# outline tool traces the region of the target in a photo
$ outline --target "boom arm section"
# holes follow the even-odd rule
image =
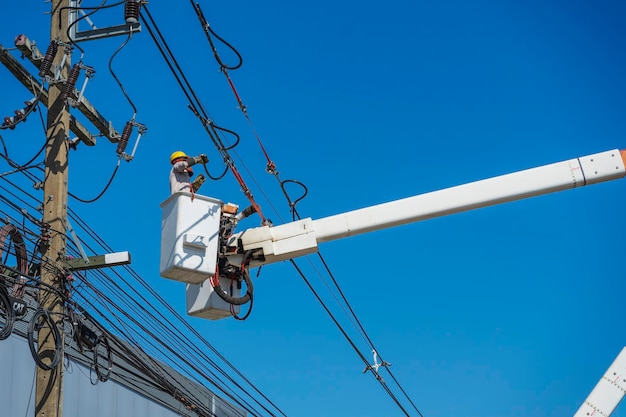
[[[232,246],[243,248],[244,253],[252,253],[251,267],[277,262],[316,252],[317,244],[351,236],[498,204],[621,178],[626,175],[626,151],[613,150],[568,160],[461,185],[315,220],[309,218],[294,222],[272,227],[265,226],[246,230],[232,236],[230,240]]]
[[[583,417],[592,416],[597,413],[600,416],[610,416],[624,397],[626,392],[626,347],[624,347],[591,392],[574,416],[575,417]]]

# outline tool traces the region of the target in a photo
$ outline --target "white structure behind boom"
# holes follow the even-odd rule
[[[583,404],[573,417],[585,417],[597,415],[600,416],[610,416],[617,407],[626,394],[626,348],[625,346],[601,378]]]
[[[245,263],[249,268],[281,261],[316,252],[319,243],[470,210],[621,178],[626,175],[625,165],[626,151],[615,150],[608,151],[487,179],[348,212],[316,220],[309,218],[281,225],[252,228],[235,234],[230,234],[224,242],[219,242],[223,226],[223,216],[220,201],[196,195],[193,202],[189,193],[177,193],[162,203],[163,213],[161,257],[161,276],[187,283],[187,306],[189,315],[215,319],[233,315],[233,307],[213,294],[213,286],[206,283],[216,272],[215,265],[220,261],[231,267]],[[219,285],[225,292],[232,288],[231,279],[220,279]],[[230,294],[239,297],[236,284]]]

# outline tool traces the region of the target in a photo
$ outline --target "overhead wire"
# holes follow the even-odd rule
[[[106,315],[105,316],[106,318]]]
[[[160,295],[153,290],[140,276],[130,269],[129,270],[134,278],[143,284],[144,290],[147,289],[150,294],[159,300],[159,302],[166,306],[167,310],[172,314],[190,330],[194,335],[200,339],[223,361],[238,375],[243,378],[245,382],[252,386],[254,390],[273,406],[278,408],[262,393],[238,370],[231,364],[213,347],[188,323],[182,317],[179,313],[165,302]],[[88,234],[92,235],[91,237],[99,241],[105,250],[111,250],[97,235],[78,217],[70,210],[70,214],[75,222],[82,228],[87,228]],[[125,294],[123,300],[131,300],[144,299],[144,303],[148,305],[154,304],[145,300],[134,285],[128,284],[129,289],[134,294]],[[163,317],[155,318],[150,319],[156,323],[167,322]],[[118,278],[111,282],[121,282],[125,281],[118,273]],[[180,328],[172,323],[169,328],[172,329]],[[189,345],[195,348],[195,344]],[[161,315],[158,309],[157,314]],[[198,353],[203,354],[200,350]]]
[[[114,59],[119,52],[127,45],[132,38],[132,29],[131,31],[125,40],[111,56],[108,63],[108,67],[111,74],[114,79],[120,88],[124,96],[130,105],[133,111],[133,120],[137,112],[137,108],[133,101],[128,94],[124,86],[118,77],[113,70],[112,64]]]
[[[179,319],[192,333],[206,343],[211,350],[219,356],[221,360],[225,361],[228,365],[234,371],[248,383],[271,404],[271,401],[266,397],[246,378],[235,368],[218,352],[191,326],[184,320],[180,314],[165,302],[158,293],[155,292],[140,276],[133,273],[136,279],[140,281],[144,285],[144,289],[148,289],[149,293],[165,305],[169,312]],[[128,294],[123,298],[128,299],[134,299],[141,298],[146,304],[150,304],[144,297],[134,286],[129,286],[129,290],[133,292],[133,294]],[[162,317],[156,318],[157,322],[163,322],[167,323],[167,321],[157,309],[157,314]],[[169,328],[174,329],[177,327],[172,324]],[[204,355],[201,351],[197,351],[196,353]],[[191,346],[195,348],[194,344],[189,346]],[[113,280],[116,282],[119,280]]]
[[[302,183],[298,181],[290,180],[281,181],[275,164],[269,156],[257,132],[247,111],[247,107],[243,102],[231,78],[228,73],[228,70],[234,70],[240,68],[243,62],[242,58],[238,51],[230,44],[215,33],[205,17],[199,4],[193,0],[189,0],[194,9],[207,38],[214,56],[232,91],[237,101],[239,109],[241,110],[249,124],[254,135],[267,161],[266,171],[275,176],[278,181],[290,208],[293,220],[301,219],[296,206],[308,193],[307,187]],[[343,300],[343,305],[336,298],[333,292],[323,279],[322,280],[327,286],[328,290],[333,296],[357,329],[368,344],[372,350],[376,351],[374,344],[367,334],[361,323],[344,294],[328,265],[320,252],[318,255],[338,292]],[[221,58],[212,36],[216,37],[220,41],[236,54],[238,62],[235,66],[228,66]],[[303,195],[293,201],[284,185],[288,183],[293,183],[301,186],[304,190]],[[422,414],[392,373],[387,366],[387,371],[401,391],[419,415]],[[316,296],[327,312],[336,323],[336,321],[331,312],[326,307],[321,299]],[[344,305],[349,309],[349,315],[345,310],[343,306]],[[310,289],[314,291],[311,285]]]
[[[171,50],[168,46],[146,7],[143,8],[146,10],[146,17],[141,14],[142,18],[149,33],[175,79],[189,103],[189,108],[195,115],[201,119],[210,138],[218,149],[231,150],[236,155],[238,154],[234,149],[239,142],[239,136],[234,131],[226,129],[218,125],[213,121],[192,87],[184,72],[179,65]],[[232,134],[236,139],[234,144],[226,146],[215,131],[223,131]],[[258,183],[244,162],[240,157],[240,161],[246,171],[253,180],[267,201],[271,206],[271,202]],[[220,175],[215,176],[211,174],[205,166],[205,171],[211,180],[220,180],[225,176],[229,169],[228,162]],[[226,163],[228,161],[229,156],[222,156]],[[272,206],[274,212],[278,213],[276,209]]]
[[[373,351],[378,352],[378,350],[370,338],[353,309],[339,285],[332,272],[321,253],[318,253],[320,259],[333,282],[346,306],[350,310],[350,315],[353,319],[361,333]],[[386,370],[405,397],[419,415],[423,417],[421,412],[388,367],[385,367]],[[381,361],[384,361],[383,357],[379,354]]]
[[[137,368],[141,369],[155,381],[158,381],[161,387],[167,392],[173,395],[182,388],[175,389],[172,384],[168,381],[167,372],[150,356],[146,354],[143,347],[146,345],[136,341],[133,343],[134,348],[146,355],[146,359],[139,358],[136,353],[125,348],[122,349],[123,354],[117,351],[118,355],[128,361],[134,363]],[[92,286],[92,290],[96,291],[100,297],[106,298],[106,303],[100,303],[106,308],[108,313],[105,314],[98,310],[97,306],[92,305],[96,312],[107,320],[109,316],[116,316],[116,311],[120,312],[120,308],[111,309],[116,304],[103,293]],[[149,335],[151,334],[144,326],[141,320],[135,319],[133,315],[125,314],[126,318],[130,318],[134,325],[138,326]],[[143,341],[153,345],[153,341],[158,341],[165,346],[165,339],[159,339],[152,334],[150,339],[146,338]],[[118,348],[125,345],[118,341]],[[125,338],[131,336],[126,333]],[[186,396],[192,396],[189,392]],[[198,399],[196,402],[201,403]],[[111,336],[115,339],[115,336]]]
[[[36,254],[40,252],[37,248],[38,244],[44,239],[43,233],[53,233],[62,234],[67,239],[65,231],[54,230],[41,220],[40,220],[27,211],[30,209],[39,213],[41,206],[36,206],[26,201],[14,192],[1,185],[0,186],[3,192],[0,196],[0,200],[3,200],[7,206],[11,207],[22,216],[24,220],[26,219],[41,230],[39,231],[34,231],[26,226],[22,221],[22,229],[25,238],[31,242],[32,249],[31,251],[31,265],[29,265],[29,270],[36,260]],[[56,262],[40,257],[39,268],[44,265],[47,271],[53,274],[62,274],[63,272],[60,268],[56,266]],[[23,195],[27,196],[39,204],[38,200],[33,196],[17,186],[6,178],[0,178],[6,183],[21,191]],[[15,201],[22,203],[24,205],[20,207]]]
[[[292,212],[292,217],[295,221],[295,205],[306,196],[307,192],[306,186],[300,182],[295,180],[289,180],[285,181],[281,180],[276,165],[270,157],[247,111],[247,107],[243,102],[231,78],[228,73],[228,70],[235,70],[241,67],[243,63],[242,57],[235,47],[221,37],[213,30],[205,17],[199,4],[193,0],[189,0],[192,6],[204,31],[214,56],[232,91],[238,103],[238,106],[244,115],[267,161],[266,167],[266,171],[275,176]],[[238,61],[237,65],[226,65],[221,58],[213,40],[212,35],[216,38],[236,54]],[[285,187],[286,182],[299,184],[304,190],[303,195],[294,201],[291,198]]]
[[[100,199],[104,195],[111,185],[119,169],[121,162],[121,156],[118,160],[116,165],[109,179],[103,189],[94,197],[90,199],[84,199],[79,197],[72,193],[68,192],[68,195],[78,201],[84,203],[92,203]]]
[[[304,273],[294,260],[292,258],[290,262],[294,267],[319,302],[327,313],[335,325],[357,354],[367,367],[369,365],[369,361],[362,353],[335,317],[306,277]],[[377,377],[377,380],[390,397],[407,417],[411,415],[408,413],[400,402],[382,379]]]
[[[164,356],[172,355],[182,361],[185,366],[192,369],[234,401],[241,405],[245,404],[235,398],[232,398],[230,393],[221,387],[227,385],[210,370],[208,375],[200,369],[197,361],[193,361],[190,357],[185,359],[182,355],[186,348],[182,338],[178,337],[172,337],[172,333],[177,327],[157,311],[158,317],[151,313],[145,310],[134,314],[124,307],[118,306],[116,302],[98,289],[88,282],[88,286],[99,294],[99,303],[102,300],[106,301],[106,305],[115,307],[117,313],[107,307],[108,314],[101,314],[106,320],[108,316],[115,316],[120,312],[128,320],[143,331],[149,337],[143,337],[144,342],[153,347]],[[162,329],[156,333],[146,327],[142,322],[151,323],[159,323],[168,324],[168,327]],[[130,294],[123,290],[113,281],[108,282],[125,294],[124,299],[132,299],[137,294]],[[136,319],[148,313],[148,317],[143,320]],[[254,408],[248,404],[245,408],[250,410],[254,410]],[[135,341],[137,347],[143,346],[143,344]],[[216,377],[218,381],[212,379]]]
[[[3,172],[5,173],[0,173],[0,177],[4,177],[18,173],[25,170],[29,170],[34,168],[38,168],[42,166],[44,164],[42,163],[39,164],[22,166],[11,171]]]
[[[3,200],[9,200],[5,202],[10,205],[13,205],[14,209],[15,210],[21,213],[25,212],[17,205],[10,200],[5,197],[5,195],[7,196],[11,196],[11,192],[9,191],[10,192],[2,193]],[[171,322],[171,328],[174,329],[178,328],[180,326],[175,325]],[[254,409],[249,403],[247,406],[243,406],[246,408],[254,410]],[[257,415],[261,415],[263,414],[257,411],[251,411],[255,414]],[[30,204],[30,209],[35,209],[34,205]],[[126,299],[132,299],[132,297],[126,297]],[[36,221],[35,217],[30,220]],[[275,414],[270,412],[271,416]],[[70,209],[70,214],[72,214],[71,210]],[[240,371],[238,375],[241,375]],[[34,198],[32,200],[36,201]],[[83,225],[81,221],[81,226]],[[199,334],[196,335],[200,336]],[[16,188],[18,188],[17,185]]]
[[[331,279],[340,296],[343,301],[343,304],[338,300],[334,293],[323,278],[312,262],[310,262],[312,266],[324,283],[331,294],[335,299],[337,303],[344,312],[353,325],[359,332],[362,337],[373,351],[378,352],[378,350],[364,328],[361,322],[348,301],[343,291],[339,285],[333,273],[320,252],[318,254],[319,258]],[[421,412],[407,393],[395,376],[389,367],[385,367],[387,372],[414,409],[418,414],[423,417]],[[383,362],[385,360],[379,353],[378,355]],[[325,309],[328,313],[332,315],[329,309]],[[346,307],[349,311],[349,315],[346,309]]]
[[[171,350],[171,347],[165,345],[165,341],[178,341],[177,337],[172,337],[171,333],[162,333],[157,335],[147,328],[143,323],[162,323],[167,324],[168,320],[156,311],[162,318],[157,318],[151,313],[146,311],[145,308],[140,308],[137,302],[132,302],[129,300],[135,300],[135,294],[130,294],[125,291],[117,284],[118,280],[111,280],[104,274],[99,271],[95,271],[90,280],[85,282],[88,288],[98,295],[92,305],[99,313],[104,320],[108,321],[112,318],[116,318],[120,313],[136,326],[142,329],[145,334],[142,339],[150,345],[155,346],[154,341],[161,345],[165,346]],[[96,287],[94,278],[100,277],[99,281],[107,286],[117,288],[113,290],[109,289],[107,293],[121,292],[124,296],[117,299],[125,302],[124,306],[118,305],[116,301],[106,295],[106,293]],[[117,320],[125,329],[117,327],[117,331],[130,340],[134,340],[133,344],[138,348],[142,348],[142,343],[134,339],[132,328],[127,325],[124,320]],[[102,313],[95,304],[100,304],[107,310],[106,314]],[[173,323],[169,323],[169,329],[177,329]],[[148,313],[148,317],[141,319],[144,313]],[[144,304],[149,305],[146,299]]]
[[[172,52],[153,19],[147,7],[144,6],[145,14],[140,10],[140,15],[142,20],[161,55],[188,101],[188,107],[196,116],[200,117],[200,113],[207,120],[209,120],[208,114],[202,104],[174,56]],[[219,149],[231,149],[226,147],[219,140],[219,136],[215,136],[212,132],[207,131],[215,146]],[[228,166],[226,166],[224,172],[216,177],[212,176],[207,170],[209,177],[215,180],[221,179],[228,171]],[[211,126],[215,126],[214,122]]]
[[[262,224],[269,224],[262,211],[238,170],[232,158],[228,152],[230,148],[226,147],[221,140],[215,124],[204,108],[177,62],[150,13],[147,6],[144,6],[140,14],[151,36],[183,91],[189,101],[189,107],[195,116],[199,119],[214,145],[222,157],[224,163],[232,173],[246,196],[260,218]],[[175,66],[180,74],[176,73],[174,66]]]

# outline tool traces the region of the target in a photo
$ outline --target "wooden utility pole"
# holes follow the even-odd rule
[[[39,300],[40,307],[49,312],[53,321],[58,322],[62,316],[58,313],[63,313],[63,301],[59,294],[63,292],[65,277],[63,273],[66,267],[66,228],[68,185],[68,143],[70,128],[70,114],[62,95],[63,83],[51,81],[49,87],[46,144],[43,212],[43,221],[49,225],[51,233],[49,244],[42,258]],[[35,417],[62,417],[63,369],[63,336],[61,331],[61,350],[59,363],[51,370],[37,368],[36,383]],[[52,0],[50,39],[59,41],[59,47],[51,71],[60,70],[60,81],[67,77],[70,62],[69,51],[64,51],[63,46],[68,44],[68,12],[69,0]],[[54,357],[55,344],[48,328],[39,329],[38,340],[38,347],[40,358]],[[68,57],[63,61],[64,52],[68,52]]]

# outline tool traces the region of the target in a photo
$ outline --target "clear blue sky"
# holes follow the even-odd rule
[[[615,148],[626,148],[625,7],[624,1],[391,1],[246,2],[199,2],[213,29],[243,55],[243,68],[229,72],[261,139],[283,178],[302,181],[310,192],[297,208],[302,216],[314,219],[488,177]],[[553,417],[572,415],[625,344],[624,330],[626,181],[621,180],[409,225],[325,244],[319,247],[366,330],[423,416],[478,416]],[[194,326],[289,416],[403,416],[371,375],[362,375],[362,363],[289,263],[264,267],[255,282],[255,307],[248,321],[191,319]],[[132,162],[124,163],[106,195],[93,204],[69,203],[116,251],[131,251],[134,269],[184,313],[184,285],[159,278],[160,203],[168,197],[168,157],[173,150],[208,154],[214,174],[223,168],[219,157],[147,33],[142,30],[113,60],[113,69],[137,108],[137,120],[149,127]],[[277,224],[290,220],[288,205],[274,178],[264,172],[265,159],[218,66],[188,1],[151,1],[148,8],[213,120],[242,135],[236,162],[264,211]],[[108,61],[124,38],[84,42],[84,62],[97,70],[85,94],[119,131],[134,112],[109,72]],[[87,200],[103,189],[117,161],[114,145],[100,137],[96,147],[82,146],[70,155],[70,192]],[[49,3],[31,0],[5,4],[0,19],[0,44],[12,47],[14,36],[25,32],[44,52],[49,42]],[[34,121],[1,134],[16,157],[34,154],[42,145],[41,125]],[[32,96],[1,66],[2,93],[0,111],[7,115]],[[245,206],[247,201],[230,173],[222,181],[205,183],[203,194]],[[92,18],[99,28],[120,22],[105,12]],[[369,351],[340,311],[336,312],[361,350]],[[234,56],[218,43],[224,62],[235,63]],[[313,285],[325,295],[325,285],[309,270]],[[241,227],[256,227],[257,218],[250,218]],[[613,417],[626,415],[623,403]]]

